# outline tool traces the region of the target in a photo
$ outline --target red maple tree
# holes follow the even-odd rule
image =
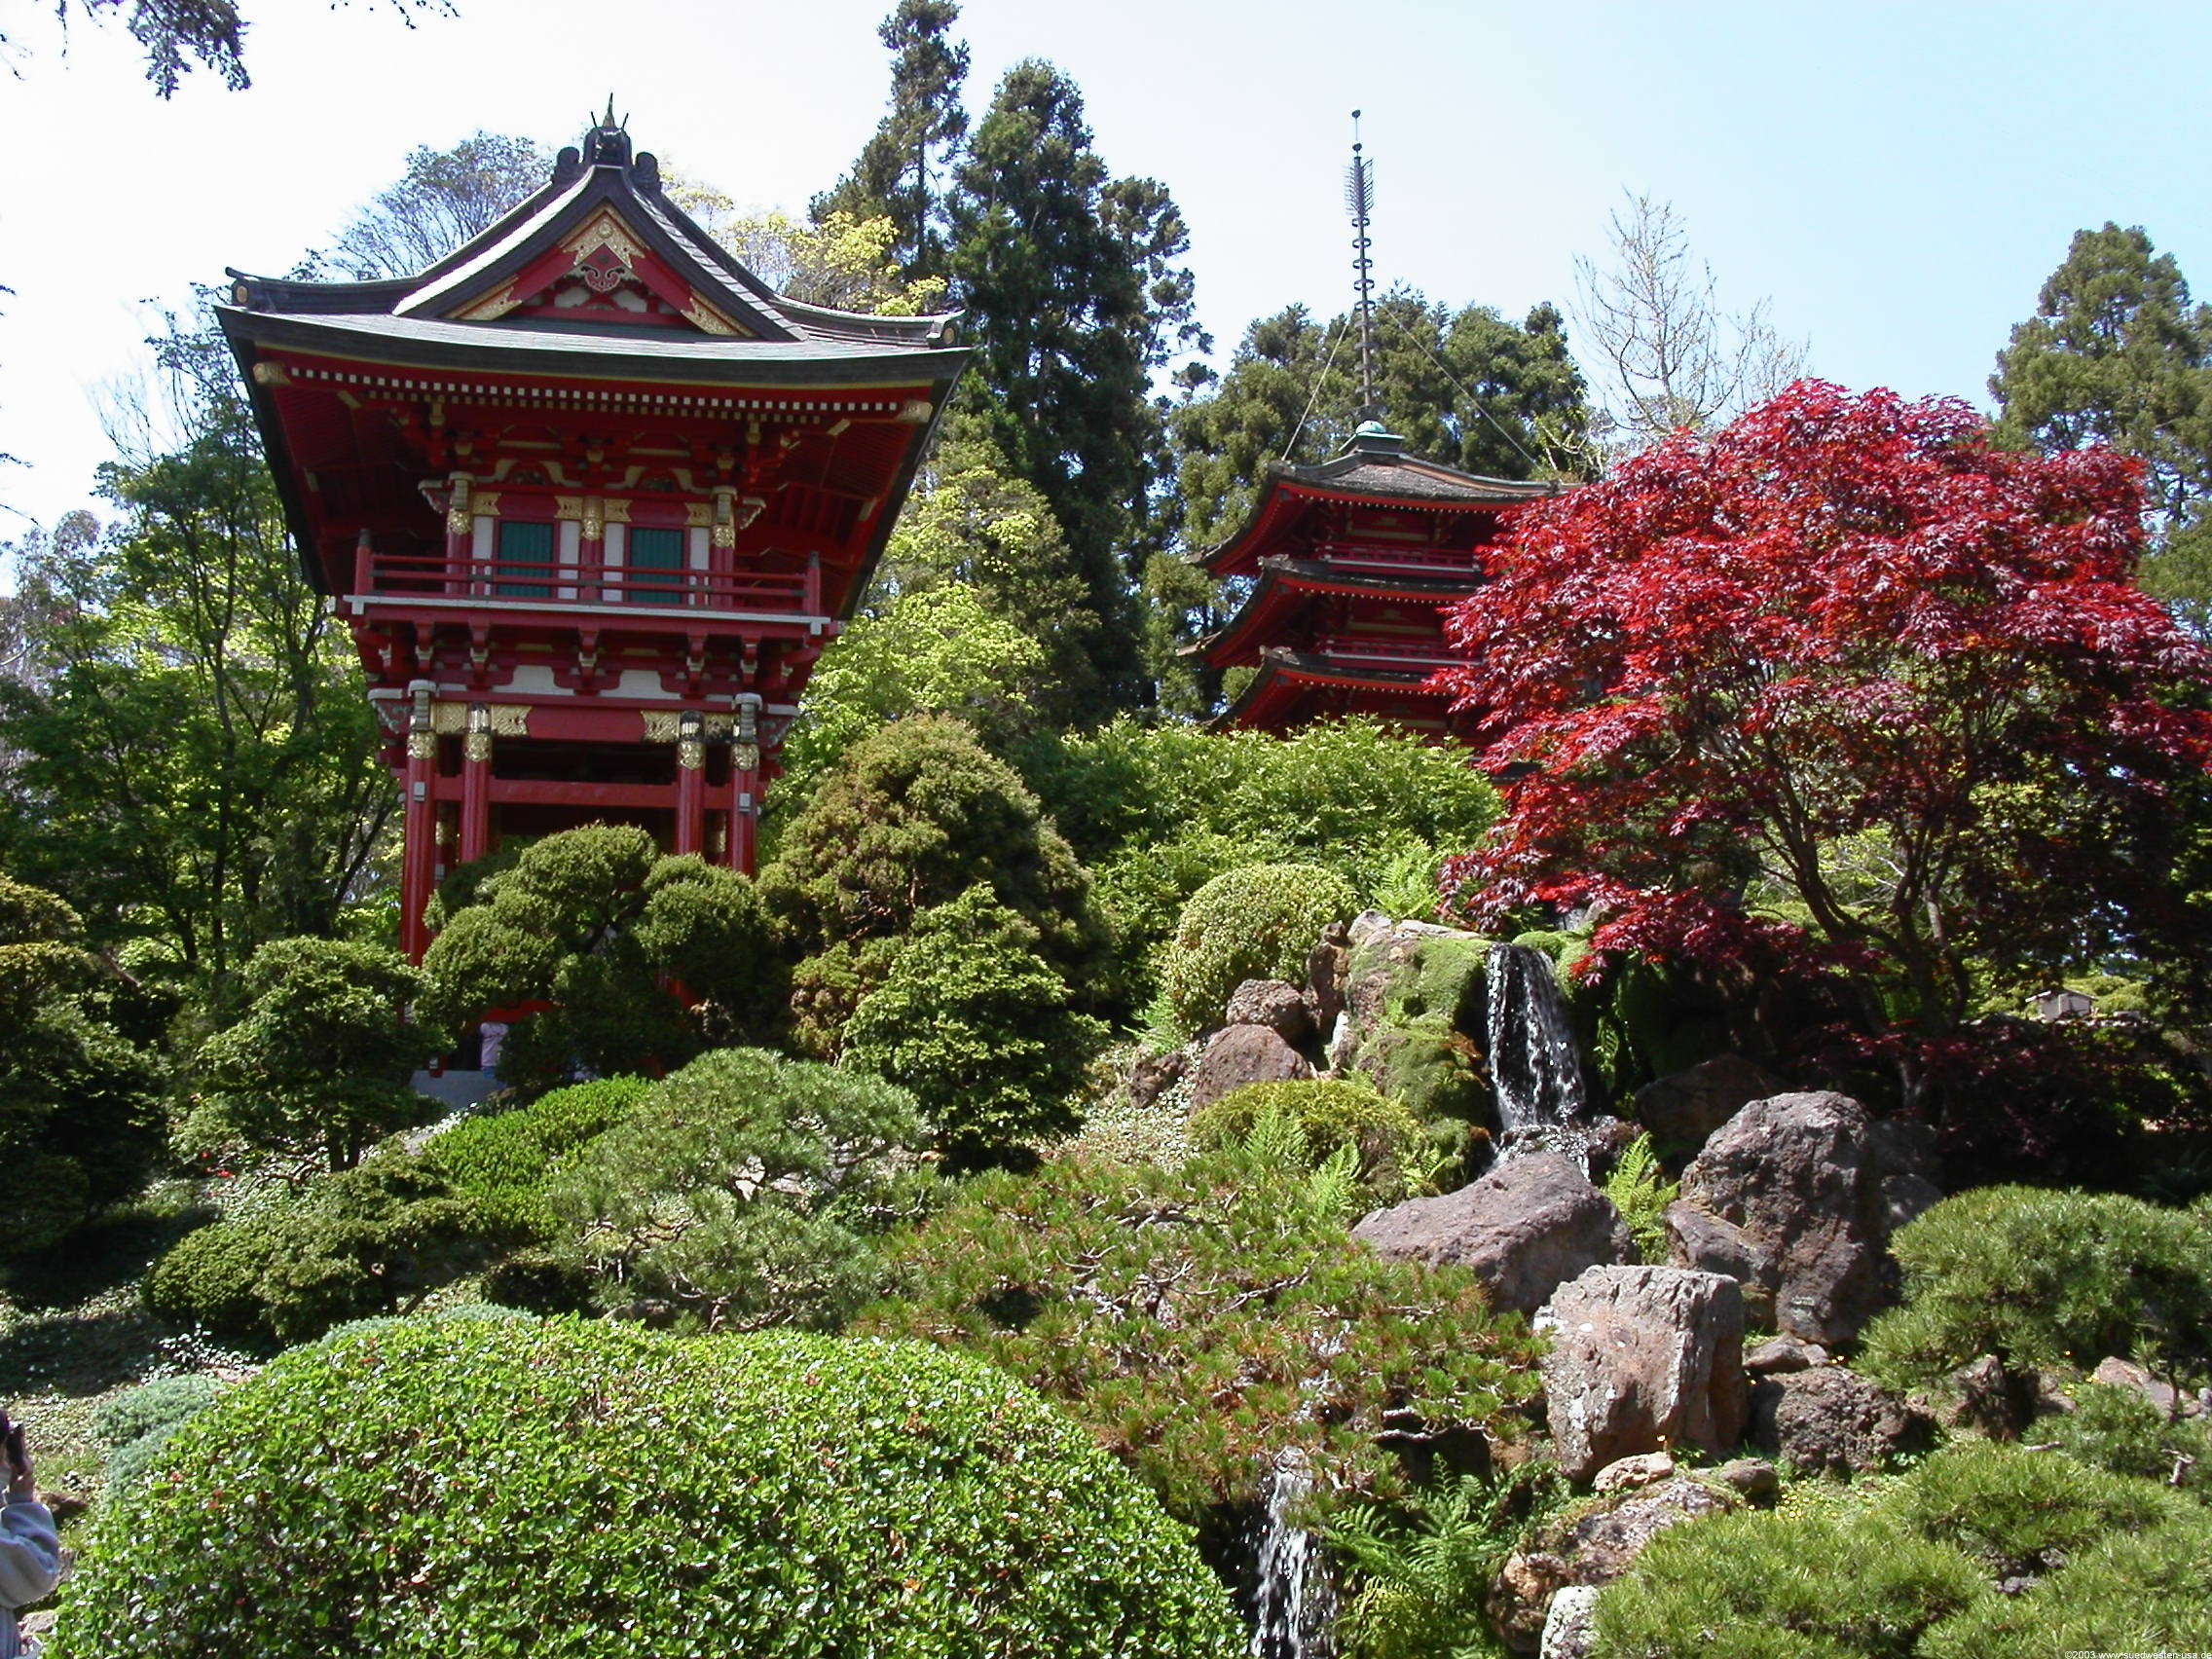
[[[1487,585],[1450,613],[1449,634],[1466,660],[1438,678],[1480,721],[1484,766],[1504,783],[1507,809],[1489,844],[1447,863],[1446,896],[1481,926],[1530,906],[1592,909],[1597,952],[1814,968],[1849,987],[1862,1040],[1896,1052],[1911,1084],[1912,1054],[1954,1034],[1975,1004],[1975,967],[2027,974],[2140,949],[2187,920],[2172,873],[2184,795],[2201,787],[2212,753],[2207,658],[2133,581],[2142,536],[2136,461],[2100,450],[2048,457],[1992,449],[1983,420],[1964,403],[1801,382],[1713,436],[1678,433],[1592,485],[1525,511],[1486,561]]]

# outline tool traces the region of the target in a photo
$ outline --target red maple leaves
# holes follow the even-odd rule
[[[1447,865],[1447,891],[1481,926],[1522,906],[1597,907],[1597,947],[1719,961],[1790,959],[1845,973],[1867,992],[1869,1035],[1897,1029],[1930,1040],[1956,1026],[1972,1000],[1970,961],[2043,964],[2125,946],[2158,912],[2177,830],[2173,793],[2212,761],[2207,658],[2133,582],[2141,534],[2137,462],[2102,450],[2047,457],[1991,449],[1982,420],[1966,405],[1802,382],[1710,438],[1679,433],[1594,485],[1525,511],[1488,559],[1486,586],[1451,613],[1448,633],[1466,660],[1437,677],[1481,722],[1484,765],[1504,782],[1508,810],[1489,844]]]

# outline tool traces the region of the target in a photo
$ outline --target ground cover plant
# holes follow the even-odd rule
[[[645,1654],[952,1656],[1051,1651],[1075,1659],[1230,1659],[1242,1645],[1222,1589],[1142,1486],[1036,1397],[985,1364],[922,1346],[773,1335],[687,1340],[593,1322],[453,1320],[373,1325],[287,1354],[174,1432],[141,1487],[104,1521],[66,1593],[55,1659],[245,1652],[263,1659],[315,1659],[336,1652],[603,1655],[610,1642]]]

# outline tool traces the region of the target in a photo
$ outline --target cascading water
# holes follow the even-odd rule
[[[1552,960],[1532,947],[1501,943],[1491,948],[1486,960],[1489,1057],[1502,1135],[1526,1141],[1545,1138],[1543,1131],[1571,1129],[1589,1118],[1588,1093],[1580,1055],[1570,1033]]]
[[[1330,1637],[1336,1609],[1335,1590],[1314,1536],[1293,1518],[1312,1489],[1310,1469],[1303,1454],[1292,1448],[1277,1456],[1266,1483],[1256,1555],[1255,1625],[1249,1647],[1253,1659],[1326,1659],[1334,1651]]]

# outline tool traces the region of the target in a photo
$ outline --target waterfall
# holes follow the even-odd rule
[[[1311,1490],[1311,1474],[1305,1456],[1294,1448],[1278,1456],[1266,1481],[1256,1555],[1255,1626],[1248,1650],[1254,1659],[1326,1659],[1333,1650],[1330,1635],[1336,1610],[1334,1587],[1313,1534],[1292,1518]]]
[[[1497,1100],[1502,1142],[1512,1136],[1524,1143],[1546,1138],[1544,1131],[1569,1128],[1587,1120],[1589,1103],[1581,1059],[1569,1030],[1552,960],[1532,947],[1499,943],[1492,948],[1486,960],[1490,1069]]]

